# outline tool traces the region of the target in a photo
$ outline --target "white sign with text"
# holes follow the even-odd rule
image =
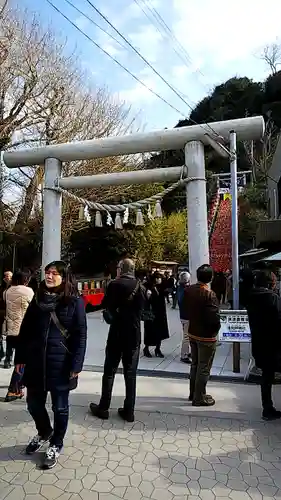
[[[251,342],[251,335],[248,317],[246,311],[242,310],[238,311],[228,310],[224,310],[220,312],[221,326],[218,337],[219,341],[224,342]]]

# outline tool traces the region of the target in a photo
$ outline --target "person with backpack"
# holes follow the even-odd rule
[[[105,354],[104,370],[102,382],[102,392],[99,404],[91,403],[90,410],[93,416],[105,420],[109,418],[109,412],[115,375],[117,371],[120,361],[122,360],[126,391],[126,395],[123,407],[118,410],[119,416],[124,420],[130,422],[134,422],[134,413],[136,394],[136,376],[139,359],[141,339],[141,314],[144,306],[145,296],[145,292],[141,284],[135,277],[135,264],[131,259],[126,258],[119,263],[117,270],[117,278],[109,283],[102,305],[104,319],[110,325]]]

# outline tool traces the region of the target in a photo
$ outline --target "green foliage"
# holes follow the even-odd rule
[[[260,183],[256,183],[255,185],[251,186],[247,186],[243,192],[243,194],[240,198],[240,200],[244,200],[246,202],[252,207],[256,207],[257,209],[266,211],[267,207],[266,190],[264,184]]]
[[[247,249],[252,248],[256,234],[257,227],[257,223],[259,220],[263,220],[268,218],[267,211],[253,207],[249,207],[247,211],[240,214],[239,221],[239,232],[240,248]]]
[[[147,265],[152,260],[165,260],[182,262],[186,260],[187,254],[187,229],[186,216],[185,212],[176,212],[162,218],[158,218],[151,221],[144,227],[142,238],[143,245],[142,246],[136,257],[140,265]]]
[[[175,213],[168,216],[150,221],[143,227],[137,228],[134,225],[128,226],[122,230],[117,230],[108,227],[98,228],[91,226],[79,232],[73,233],[71,237],[71,252],[74,256],[72,263],[74,270],[79,273],[90,275],[103,271],[109,267],[113,268],[120,258],[128,256],[136,259],[139,268],[147,266],[151,260],[175,260],[181,262],[186,261],[187,251],[187,239],[186,218],[185,213]]]

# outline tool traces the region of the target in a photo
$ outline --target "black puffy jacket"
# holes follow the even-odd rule
[[[252,354],[258,368],[272,368],[279,371],[281,367],[281,298],[273,290],[265,288],[254,288],[248,297],[246,307],[248,315],[251,332],[252,350]]]
[[[15,355],[15,364],[25,364],[23,380],[23,384],[27,387],[35,389],[50,390],[62,390],[70,388],[70,372],[78,373],[82,371],[85,356],[87,331],[86,317],[83,299],[80,297],[72,297],[67,304],[60,302],[56,309],[56,314],[61,324],[68,331],[68,338],[66,339],[54,323],[51,318],[50,312],[41,310],[38,305],[35,298],[31,303],[24,318],[18,338],[18,343]]]

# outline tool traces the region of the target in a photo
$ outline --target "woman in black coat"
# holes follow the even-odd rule
[[[145,357],[152,357],[152,356],[149,350],[149,346],[155,346],[155,356],[158,357],[163,358],[164,356],[161,350],[161,342],[169,337],[169,333],[165,299],[165,289],[162,282],[162,278],[161,274],[156,272],[152,277],[151,281],[147,285],[147,307],[152,311],[151,320],[144,321],[144,343],[145,345],[143,353]]]
[[[43,468],[51,468],[56,465],[67,429],[69,414],[69,391],[77,387],[77,376],[82,371],[85,354],[87,330],[85,309],[83,299],[79,297],[76,285],[66,264],[61,261],[56,261],[45,267],[45,279],[40,285],[38,292],[28,308],[21,327],[15,357],[16,370],[20,373],[24,370],[22,382],[27,388],[27,402],[28,410],[34,420],[38,433],[36,437],[31,440],[26,449],[26,454],[32,454],[38,451],[45,443],[50,442],[44,459]],[[53,429],[45,406],[48,391],[51,395],[54,418],[54,427]]]
[[[276,276],[268,270],[258,271],[255,277],[254,287],[248,295],[245,303],[248,314],[251,332],[252,354],[257,367],[262,370],[261,383],[261,392],[263,411],[263,419],[268,420],[281,419],[281,411],[278,411],[274,408],[272,398],[272,386],[274,382],[275,372],[281,370],[281,297],[275,292],[276,284]]]

